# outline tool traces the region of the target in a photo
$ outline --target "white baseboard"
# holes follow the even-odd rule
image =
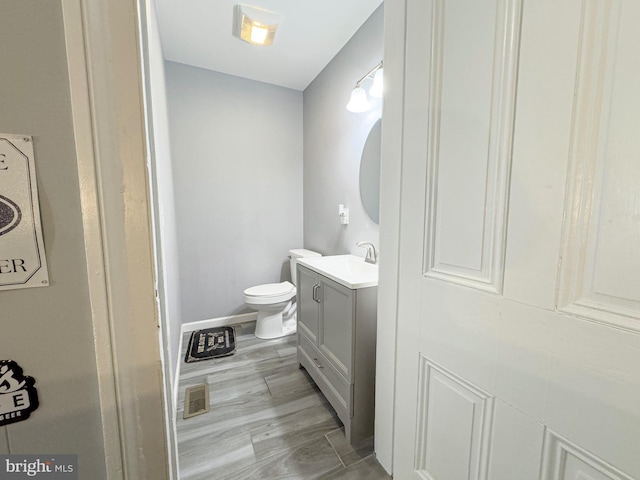
[[[210,319],[187,323],[181,325],[181,334],[198,330],[215,327],[231,325],[235,324],[255,322],[257,319],[257,311],[244,314]]]

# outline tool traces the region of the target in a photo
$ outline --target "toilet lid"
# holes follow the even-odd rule
[[[291,292],[294,288],[293,284],[287,281],[281,283],[277,283],[265,284],[252,287],[249,288],[244,291],[244,294],[248,296],[265,297],[269,297],[282,295]]]

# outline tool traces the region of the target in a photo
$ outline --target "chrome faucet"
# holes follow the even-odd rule
[[[356,245],[367,249],[366,257],[365,258],[365,262],[373,264],[377,264],[377,253],[375,247],[372,243],[363,241],[361,242],[357,242]]]

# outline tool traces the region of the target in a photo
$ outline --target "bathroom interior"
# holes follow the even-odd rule
[[[175,478],[176,415],[162,407],[179,407],[176,367],[235,365],[224,375],[216,371],[204,378],[216,393],[233,391],[242,372],[282,361],[287,368],[247,382],[246,397],[185,420],[195,426],[187,436],[197,437],[212,416],[229,426],[243,408],[264,420],[259,404],[271,395],[314,411],[333,431],[341,421],[309,381],[308,368],[298,369],[295,335],[264,341],[239,328],[239,349],[225,360],[185,363],[179,349],[182,326],[217,318],[255,315],[243,302],[244,289],[288,279],[288,251],[303,248],[325,254],[366,254],[356,243],[368,240],[380,247],[376,365],[375,459],[397,479],[418,478],[516,480],[640,480],[640,249],[640,136],[639,2],[632,0],[597,2],[504,0],[389,1],[384,4],[384,56],[361,36],[381,20],[374,7],[353,37],[308,86],[285,88],[210,72],[162,52],[157,23],[146,22],[147,48],[138,49],[138,16],[154,6],[145,0],[3,1],[0,57],[7,73],[0,84],[2,133],[32,135],[46,254],[51,282],[43,287],[3,291],[2,353],[36,381],[40,406],[27,420],[0,427],[0,454],[77,454],[82,479]],[[356,165],[373,118],[344,109],[355,82],[384,57],[385,82],[380,227],[360,212]],[[272,455],[281,431],[235,426],[224,447],[243,461],[250,454],[252,433],[258,453]],[[190,37],[193,25],[218,20],[204,14],[206,4],[187,4],[197,18],[178,33]],[[210,438],[194,442],[203,457],[215,460],[222,454]],[[298,460],[338,461],[325,446]],[[150,219],[156,226],[157,268],[153,268]],[[151,142],[144,149],[145,119],[153,123]],[[340,224],[340,204],[350,209],[349,225]],[[145,161],[150,149],[155,160],[150,183]],[[262,139],[250,133],[257,121],[268,131]],[[290,415],[289,428],[312,415]],[[140,56],[150,74],[141,82]],[[231,7],[222,28],[230,35]],[[224,89],[225,95],[211,99],[212,88]],[[163,337],[163,355],[158,355],[158,331]],[[149,212],[149,184],[156,202]],[[311,298],[320,281],[312,275]],[[160,298],[161,321],[158,325],[156,297]],[[439,119],[442,130],[427,128]],[[262,345],[279,345],[266,354]],[[447,87],[427,92],[426,85]]]
[[[380,138],[382,99],[368,94],[368,107],[355,113],[345,108],[356,82],[369,91],[383,56],[383,6],[380,0],[364,0],[350,6],[351,26],[336,28],[335,53],[315,65],[317,73],[282,82],[269,63],[269,48],[275,48],[281,35],[285,38],[287,22],[298,23],[285,15],[272,47],[250,45],[231,35],[234,2],[225,2],[227,18],[215,20],[225,25],[224,35],[264,63],[264,81],[223,72],[202,63],[203,54],[190,56],[185,48],[189,43],[174,39],[189,36],[165,0],[147,4],[147,94],[151,128],[150,148],[155,160],[152,167],[161,306],[164,323],[164,353],[175,388],[173,399],[176,409],[182,412],[185,391],[179,379],[185,350],[184,341],[192,331],[212,326],[255,322],[257,313],[247,302],[247,289],[294,281],[290,263],[291,254],[332,256],[352,254],[362,259],[379,255],[379,217],[378,211]],[[297,342],[290,323],[283,342]],[[277,3],[254,6],[274,9]]]

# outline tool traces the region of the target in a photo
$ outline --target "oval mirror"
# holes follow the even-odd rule
[[[361,159],[360,170],[360,180],[359,184],[361,200],[365,210],[370,218],[377,224],[379,223],[379,204],[380,182],[381,132],[381,119],[378,119],[371,128],[364,146]]]

